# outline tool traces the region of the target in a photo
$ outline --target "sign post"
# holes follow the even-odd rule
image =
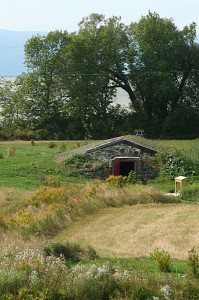
[[[180,185],[180,191],[182,191],[182,188],[183,182],[187,182],[188,181],[187,177],[183,176],[177,176],[179,177],[175,177],[175,195],[177,192],[177,183],[181,184]]]

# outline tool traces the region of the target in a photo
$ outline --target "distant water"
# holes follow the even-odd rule
[[[123,88],[118,88],[117,90],[117,94],[114,100],[114,103],[117,103],[122,105],[123,106],[128,107],[131,102],[127,92],[122,89]]]
[[[131,102],[127,92],[126,93],[123,89],[119,88],[118,87],[116,97],[114,98],[114,102],[115,104],[119,104],[123,106],[128,107]],[[1,76],[6,80],[13,81],[17,78],[13,76],[6,76],[8,77]]]

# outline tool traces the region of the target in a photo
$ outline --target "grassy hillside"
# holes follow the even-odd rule
[[[66,170],[64,166],[57,165],[54,160],[55,154],[68,150],[73,149],[77,147],[77,142],[69,141],[67,143],[61,142],[36,142],[34,147],[30,142],[21,142],[17,141],[15,142],[1,142],[0,147],[0,152],[1,156],[0,163],[1,174],[0,181],[0,187],[13,187],[25,189],[34,189],[39,187],[43,179],[48,176],[59,176],[61,181],[66,182],[74,182],[74,178],[70,175],[70,170]],[[15,154],[12,156],[8,156],[8,149],[15,149]],[[78,142],[78,147],[82,143]]]

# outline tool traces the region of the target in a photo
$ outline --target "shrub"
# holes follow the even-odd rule
[[[171,272],[170,260],[170,256],[169,253],[163,250],[155,249],[152,254],[151,256],[155,262],[158,268],[161,272]]]
[[[188,260],[189,274],[195,277],[199,277],[199,259],[198,254],[194,247],[188,252]]]
[[[86,163],[90,163],[90,159],[88,155],[86,154],[78,154],[73,156],[65,162],[67,163],[65,164],[69,165],[73,165],[78,168],[81,167],[83,167]]]
[[[92,260],[98,257],[98,256],[96,252],[92,247],[88,247],[88,250],[83,248],[78,244],[74,243],[71,243],[67,242],[66,244],[58,243],[56,243],[46,247],[45,246],[43,250],[45,256],[50,256],[52,255],[58,257],[64,257],[64,259],[69,260],[73,262],[79,262],[83,259],[87,258]]]
[[[50,187],[60,187],[60,178],[55,176],[50,176],[52,177],[44,178],[42,181],[43,186]]]
[[[121,176],[123,175],[115,176],[111,175],[106,179],[106,183],[107,182],[112,185],[116,187],[120,187],[121,188],[125,186],[127,184],[128,178],[127,176]]]
[[[183,188],[181,194],[182,199],[186,201],[198,201],[199,199],[199,184],[197,183],[193,183],[192,185],[188,185],[184,187]]]
[[[133,184],[136,183],[136,175],[134,171],[130,171],[130,172],[127,179],[127,183]]]
[[[54,142],[49,142],[48,147],[48,148],[52,148],[50,149],[57,147],[56,143]]]
[[[128,176],[121,176],[123,175],[115,176],[111,175],[106,179],[106,183],[107,182],[113,186],[122,188],[123,187],[127,185],[127,184],[131,184],[136,182],[136,174],[132,171],[131,171]]]
[[[12,148],[8,148],[7,153],[8,151],[8,157],[12,157],[15,156],[16,150],[16,148],[14,147],[10,147]]]
[[[34,195],[29,198],[29,202],[33,205],[39,206],[39,205],[43,204],[47,204],[54,203],[54,202],[59,203],[61,202],[66,203],[68,198],[67,191],[67,189],[66,188],[62,186],[63,187],[44,187],[38,190]]]
[[[162,167],[161,168],[161,172],[163,175],[167,175],[171,177],[172,179],[176,176],[180,175],[185,176],[191,176],[196,175],[196,174],[193,161],[184,156],[182,153],[176,151],[175,153],[167,153],[164,158],[162,163],[163,163]]]
[[[63,152],[67,150],[67,145],[64,143],[62,143],[60,148],[61,150],[61,152]]]

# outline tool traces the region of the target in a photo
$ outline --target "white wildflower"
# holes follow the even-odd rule
[[[37,284],[39,282],[38,273],[36,270],[33,270],[30,275],[29,277],[30,281],[30,284],[33,285]]]
[[[166,286],[161,287],[161,289],[160,289],[165,299],[165,300],[169,300],[171,295],[172,295],[172,288],[168,285],[164,285]]]

